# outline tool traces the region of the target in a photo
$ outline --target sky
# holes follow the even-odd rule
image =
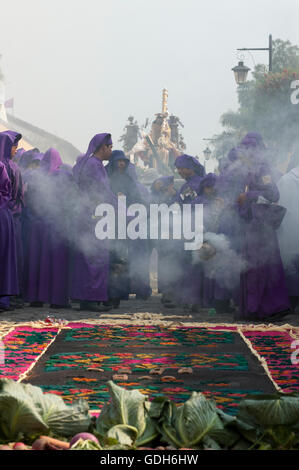
[[[118,142],[129,115],[133,115],[140,125],[161,111],[162,90],[165,86],[169,91],[168,110],[179,116],[184,125],[183,133],[189,155],[201,155],[208,142],[202,140],[221,132],[220,117],[225,111],[238,109],[235,81],[231,70],[238,62],[237,48],[268,47],[268,37],[271,32],[274,39],[280,38],[299,45],[299,4],[298,0],[161,0],[8,0],[0,0],[0,53],[2,57],[0,64],[5,76],[7,98],[14,98],[16,116],[69,141],[84,153],[93,134],[111,131],[114,141],[114,150],[122,146]],[[268,52],[244,53],[244,63],[252,69],[256,63],[268,63]]]

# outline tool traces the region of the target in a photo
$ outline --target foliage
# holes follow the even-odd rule
[[[23,384],[7,379],[0,379],[0,437],[5,440],[20,440],[20,437],[41,434],[48,434],[51,432],[60,436],[72,436],[80,432],[88,431],[91,420],[89,416],[89,408],[87,403],[82,400],[72,405],[66,405],[61,397],[51,394],[44,394],[40,388],[27,384]]]
[[[97,421],[97,430],[102,441],[108,438],[115,439],[118,444],[133,448],[155,442],[162,444],[166,443],[177,448],[212,449],[216,450],[225,449],[299,449],[299,395],[278,393],[274,395],[262,395],[255,397],[249,396],[241,402],[238,417],[232,417],[216,407],[214,401],[206,398],[202,393],[193,392],[192,396],[183,404],[178,406],[166,398],[160,397],[149,403],[146,396],[140,394],[137,390],[129,391],[117,386],[112,382],[108,382],[109,390],[112,397],[111,403],[105,406]]]
[[[290,394],[278,393],[271,395],[248,396],[240,403],[238,415],[234,417],[225,413],[217,407],[213,400],[207,398],[201,393],[193,392],[191,397],[183,404],[177,405],[164,397],[158,397],[150,402],[147,396],[142,394],[137,390],[127,390],[109,381],[108,386],[112,401],[106,404],[90,431],[99,439],[99,443],[91,440],[79,439],[70,450],[121,450],[142,448],[146,443],[155,446],[169,446],[173,448],[249,450],[299,450],[299,394]],[[8,380],[1,380],[0,403],[0,421],[2,425],[0,443],[10,442],[19,438],[21,432],[28,436],[33,433],[37,435],[54,429],[61,436],[71,437],[80,429],[83,433],[90,421],[86,417],[86,408],[83,413],[77,405],[67,406],[60,397],[42,393],[40,388],[21,384]]]
[[[105,437],[117,439],[120,444],[127,445],[144,445],[154,440],[158,435],[155,424],[150,415],[155,405],[147,402],[147,397],[136,390],[130,391],[118,386],[109,380],[108,384],[109,392],[112,399],[111,403],[105,405],[97,420],[96,427],[97,432],[103,438]]]
[[[269,73],[264,65],[258,64],[255,68],[250,81],[238,86],[238,94],[239,108],[237,112],[228,111],[222,115],[220,121],[225,130],[216,140],[216,149],[218,153],[228,133],[231,137],[231,143],[236,145],[246,133],[255,131],[261,133],[272,153],[271,158],[279,163],[285,160],[289,152],[292,152],[298,141],[299,111],[299,105],[291,104],[291,82],[299,78],[299,47],[281,39],[276,39],[273,43],[273,71]]]

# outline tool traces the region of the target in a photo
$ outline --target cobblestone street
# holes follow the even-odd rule
[[[101,319],[105,320],[110,319],[119,321],[124,318],[126,322],[129,320],[140,321],[144,320],[152,322],[158,321],[169,321],[193,323],[245,323],[235,317],[234,314],[216,314],[209,309],[202,309],[196,314],[189,309],[175,308],[166,308],[161,302],[161,295],[154,294],[146,301],[136,300],[134,295],[130,297],[130,301],[122,301],[118,309],[112,309],[107,312],[100,313],[84,311],[79,311],[79,305],[75,303],[72,304],[72,309],[60,309],[58,310],[50,309],[48,305],[43,308],[37,308],[27,307],[9,312],[5,312],[0,314],[1,321],[10,322],[23,322],[44,320],[49,314],[56,318],[71,321],[77,321],[87,319]],[[285,321],[274,323],[280,325],[288,323],[293,326],[299,326],[299,311],[295,314],[291,314],[282,319]]]

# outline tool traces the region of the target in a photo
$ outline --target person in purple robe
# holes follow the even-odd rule
[[[110,159],[112,151],[112,143],[111,134],[103,133],[94,136],[84,157],[80,157],[73,169],[74,179],[78,186],[81,203],[76,216],[76,242],[72,265],[72,277],[70,297],[75,300],[80,300],[80,310],[100,311],[99,303],[108,301],[109,257],[109,240],[98,240],[95,234],[96,219],[94,215],[96,207],[101,203],[109,203],[117,210],[118,206],[118,199],[111,190],[108,176],[103,162]]]
[[[198,196],[202,179],[205,175],[205,171],[203,165],[194,157],[185,154],[176,158],[175,162],[175,166],[178,172],[182,178],[186,180],[186,181],[182,186],[179,192],[179,202],[184,204],[189,203]]]
[[[211,232],[216,233],[218,229],[219,221],[220,214],[223,207],[224,203],[223,199],[219,197],[218,193],[217,184],[217,176],[213,173],[208,173],[202,180],[198,193],[198,197],[191,202],[192,206],[196,204],[203,204],[203,216],[204,232]]]
[[[180,268],[176,291],[176,300],[178,304],[190,306],[193,312],[197,312],[202,304],[202,280],[203,274],[201,265],[194,265],[192,261],[192,253],[184,249],[181,243],[181,250],[179,250],[177,255],[179,260]],[[182,205],[187,204],[192,204],[199,195],[202,181],[205,175],[205,169],[196,158],[185,154],[178,157],[175,162],[175,167],[182,178],[186,181],[178,192],[178,197],[177,201]]]
[[[160,204],[164,202],[168,204],[172,204],[176,201],[178,196],[177,192],[174,187],[174,176],[163,176],[156,179],[152,184],[150,189],[151,191],[151,203],[155,203]]]
[[[275,205],[279,199],[279,192],[273,178],[271,169],[263,156],[265,148],[262,138],[259,133],[249,133],[244,138],[234,154],[231,165],[226,169],[225,175],[222,175],[223,195],[230,201],[229,206],[230,211],[226,213],[226,220],[222,220],[222,233],[226,233],[232,242],[232,247],[247,262],[247,268],[241,275],[239,291],[234,294],[239,306],[240,317],[247,320],[270,321],[276,321],[290,313],[290,307],[283,268],[275,229],[279,226],[285,212],[283,208]]]
[[[115,195],[125,195],[127,199],[127,205],[130,205],[134,203],[140,203],[144,202],[140,193],[139,188],[137,184],[137,176],[135,166],[130,162],[129,158],[125,155],[123,151],[119,150],[114,150],[111,155],[111,157],[108,164],[105,168],[107,172],[109,178],[110,186]]]
[[[63,163],[60,167],[60,171],[63,171],[64,173],[69,175],[69,176],[73,177],[73,169],[71,165]]]
[[[22,137],[20,133],[8,130],[0,133],[0,160],[5,166],[9,178],[11,182],[11,199],[9,203],[10,210],[11,210],[15,227],[15,232],[17,251],[17,265],[19,280],[20,291],[22,292],[22,281],[23,265],[24,261],[23,256],[22,231],[22,225],[21,220],[24,203],[24,187],[21,172],[18,166],[13,160],[18,147],[18,144]],[[22,308],[23,303],[20,297],[15,297],[11,299],[11,305],[17,308]]]
[[[23,186],[21,174],[20,170],[17,164],[12,160],[14,156],[17,149],[19,140],[22,138],[21,134],[17,133],[13,131],[6,131],[0,133],[0,160],[5,166],[12,185],[12,191],[11,196],[10,207],[14,215],[21,214],[23,205]]]
[[[49,174],[57,170],[61,167],[62,163],[62,161],[61,157],[59,153],[56,149],[52,148],[51,148],[46,151],[41,161],[40,168],[41,171],[47,174]]]
[[[24,148],[18,148],[14,156],[13,161],[18,164],[19,164],[19,162],[23,154],[26,152]]]
[[[131,163],[128,157],[120,150],[113,151],[109,162],[106,168],[110,183],[111,188],[115,195],[122,195],[126,196],[127,207],[136,203],[148,206],[148,196],[147,191],[139,181],[138,183],[135,165]],[[136,294],[136,299],[146,300],[151,294],[149,267],[150,263],[151,245],[149,240],[136,239],[138,240],[126,240],[126,244],[119,240],[112,244],[117,246],[122,252],[127,250],[128,263],[128,267],[130,282],[129,292]],[[123,299],[128,299],[128,293],[125,295],[125,287],[121,297]],[[115,259],[116,252],[114,248],[113,253],[113,259]],[[126,285],[125,277],[122,284]],[[120,293],[122,289],[118,289]]]
[[[223,207],[218,220],[218,227],[216,233],[219,235],[225,235],[234,253],[241,253],[242,249],[242,239],[245,229],[243,220],[240,219],[237,206],[236,201],[243,188],[243,183],[238,174],[242,171],[242,165],[239,159],[239,147],[234,147],[228,153],[221,166],[221,170],[216,182],[215,188],[223,203]],[[215,307],[218,313],[231,313],[235,312],[235,308],[230,305],[232,301],[238,299],[239,291],[239,283],[236,282],[232,285],[223,278],[223,281],[218,278],[214,285],[214,295]],[[229,280],[234,273],[229,273],[227,277]]]
[[[42,155],[37,148],[35,148],[24,152],[20,157],[18,163],[18,165],[23,175],[25,171],[29,168],[33,160],[36,155]]]
[[[0,161],[0,267],[0,313],[4,311],[12,309],[9,304],[9,296],[19,295],[19,291],[17,265],[17,258],[15,232],[13,217],[9,205],[11,201],[11,183],[4,164]]]
[[[67,190],[66,186],[68,182],[59,171],[62,162],[59,152],[54,149],[48,149],[40,163],[40,167],[37,171],[32,170],[28,180],[28,205],[31,212],[31,219],[27,227],[25,275],[25,286],[24,299],[34,307],[42,307],[44,303],[50,304],[51,308],[68,308],[69,282],[68,273],[69,253],[64,224],[67,216],[63,211],[64,203],[64,195]]]
[[[297,148],[290,161],[286,174],[282,176],[278,183],[278,187],[280,194],[279,204],[286,208],[287,212],[277,232],[281,255],[285,271],[288,292],[292,309],[295,310],[299,302],[299,239],[298,235],[299,223],[298,200],[299,200],[299,152]]]
[[[198,197],[193,200],[192,204],[203,204],[203,210],[204,250],[200,250],[203,254],[201,260],[201,265],[202,269],[201,274],[201,294],[202,292],[201,305],[206,308],[209,307],[214,307],[218,308],[218,303],[215,297],[215,280],[211,274],[207,275],[205,269],[206,265],[205,261],[208,261],[210,256],[213,256],[213,248],[206,239],[206,233],[209,239],[210,234],[216,234],[218,231],[221,215],[224,205],[223,198],[219,197],[217,184],[218,178],[214,173],[208,173],[202,180],[200,185]]]
[[[178,249],[181,249],[181,245],[180,241],[174,240],[170,237],[170,240],[162,240],[161,236],[154,244],[157,251],[157,265],[158,287],[158,293],[162,293],[161,301],[167,309],[175,307],[175,291],[180,271],[180,267],[178,264],[178,259],[176,255]],[[177,202],[178,194],[174,186],[174,176],[164,176],[156,179],[151,186],[151,204],[166,204],[169,206]],[[172,227],[170,224],[170,234]]]

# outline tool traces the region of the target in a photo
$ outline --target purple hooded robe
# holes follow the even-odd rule
[[[102,161],[93,155],[102,144],[110,145],[112,143],[110,134],[104,133],[95,135],[91,141],[85,156],[80,156],[73,170],[74,179],[78,185],[82,203],[78,209],[76,220],[76,243],[72,266],[72,277],[70,297],[75,300],[88,301],[108,301],[109,251],[109,240],[98,240],[95,234],[95,227],[97,222],[94,217],[96,207],[101,203],[110,203],[116,210],[118,206],[118,200],[111,190],[107,173]]]
[[[4,164],[0,161],[0,305],[2,302],[1,296],[17,295],[19,291],[17,268],[16,246],[15,231],[12,214],[9,205],[11,198],[11,184]],[[7,300],[3,304],[8,305]]]
[[[181,303],[186,303],[194,305],[202,305],[203,293],[202,287],[203,269],[201,265],[194,265],[192,262],[192,252],[184,250],[183,244],[181,244],[181,248],[178,252],[180,271],[178,275],[176,294],[177,301]],[[203,167],[196,158],[188,155],[182,155],[176,158],[175,164],[176,168],[187,168],[193,170],[195,174],[187,179],[179,191],[178,201],[181,205],[188,204],[192,204],[197,197],[199,196],[200,192],[201,183],[205,175],[205,171]]]
[[[215,174],[209,173],[202,179],[199,190],[199,195],[191,204],[202,204],[203,206],[204,241],[205,239],[205,233],[217,233],[218,229],[220,216],[222,207],[218,200],[217,182],[218,178]],[[215,294],[215,281],[205,275],[205,266],[203,262],[202,266],[201,287],[202,298],[200,303],[205,308],[214,306]],[[208,195],[204,192],[205,188],[214,188],[213,194]]]
[[[147,189],[138,181],[135,167],[126,156],[122,150],[113,151],[108,165],[105,167],[109,177],[111,188],[115,194],[120,192],[127,196],[127,206],[137,203],[147,206],[149,197]],[[129,261],[130,289],[130,293],[135,293],[137,297],[141,297],[145,298],[151,295],[149,268],[150,261],[151,247],[149,240],[136,239],[138,240],[127,240],[128,255]],[[126,163],[126,167],[123,173],[118,171],[118,161],[123,159]]]
[[[45,154],[41,162],[41,167],[37,170],[33,170],[28,177],[28,203],[31,213],[27,226],[25,267],[24,286],[24,297],[26,301],[47,303],[62,306],[67,305],[69,296],[68,266],[69,260],[69,251],[60,220],[64,220],[60,213],[63,206],[63,196],[66,190],[67,181],[63,177],[59,178],[60,174],[59,169],[62,163],[59,153],[54,149],[49,149]]]
[[[176,168],[185,168],[193,170],[195,173],[195,175],[190,177],[186,181],[182,186],[179,192],[179,197],[178,202],[185,204],[186,203],[190,203],[198,196],[200,189],[201,182],[205,174],[204,168],[195,157],[190,156],[185,154],[180,156],[176,158],[175,164]]]
[[[247,262],[248,268],[241,276],[240,289],[236,296],[238,303],[241,317],[249,320],[257,318],[261,320],[271,319],[271,315],[287,310],[290,306],[286,287],[286,283],[275,229],[279,225],[279,221],[284,215],[283,209],[275,205],[279,199],[279,192],[272,176],[272,172],[268,164],[263,157],[264,146],[261,136],[255,133],[249,133],[242,141],[236,153],[237,158],[233,160],[223,176],[223,183],[230,181],[234,183],[234,188],[230,195],[230,204],[232,219],[227,215],[227,220],[223,220],[222,232],[229,236],[232,242],[232,246]],[[246,194],[243,204],[238,203],[237,199],[240,194]],[[224,195],[229,186],[224,184]],[[243,154],[246,158],[244,162]]]
[[[17,265],[20,289],[22,292],[22,277],[24,260],[22,236],[22,224],[21,219],[24,202],[24,188],[20,168],[11,158],[11,151],[13,146],[18,145],[19,140],[22,138],[22,135],[13,131],[5,131],[0,133],[0,161],[5,165],[8,176],[11,182],[11,199],[9,202],[9,207],[12,213],[15,227],[15,233],[17,252]]]
[[[11,182],[12,187],[11,200],[9,204],[13,214],[21,214],[22,210],[23,202],[23,186],[21,174],[20,170],[18,166],[11,158],[11,151],[13,146],[18,144],[18,141],[21,139],[22,135],[13,131],[6,131],[0,133],[0,160],[5,166],[9,177]]]
[[[298,203],[299,197],[299,166],[293,168],[289,171],[279,180],[278,185],[280,196],[279,203],[287,209],[286,215],[282,223],[277,232],[281,254],[285,270],[288,292],[294,307],[295,307],[299,298],[299,239],[298,235],[299,219]]]
[[[163,294],[170,299],[175,298],[174,294],[176,289],[180,271],[179,261],[179,257],[177,257],[177,251],[181,249],[181,242],[173,239],[167,240],[158,239],[155,243],[158,257],[157,262],[158,286],[158,292]],[[151,186],[151,204],[166,204],[169,206],[177,202],[178,196],[177,192],[172,195],[166,193],[167,188],[174,184],[174,176],[164,176],[156,179]],[[159,183],[159,189],[156,188],[156,183]]]

